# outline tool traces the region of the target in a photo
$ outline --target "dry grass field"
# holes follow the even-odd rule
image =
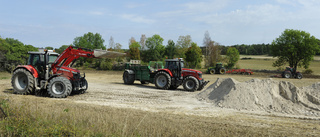
[[[242,55],[241,54],[240,59],[238,62],[239,67],[245,69],[263,70],[276,70],[279,68],[272,67],[273,62],[276,60],[276,59],[271,56],[261,55],[256,55],[258,56],[252,55]],[[311,61],[309,68],[309,69],[313,70],[314,73],[312,74],[319,75],[320,75],[320,56],[315,56],[313,61]],[[302,68],[298,68],[298,71],[302,72],[306,69]],[[252,58],[250,59],[242,59],[244,58]]]
[[[122,81],[122,72],[118,71],[104,71],[82,70],[82,72],[86,72],[89,88],[87,93],[79,95],[73,95],[63,99],[57,99],[31,95],[20,95],[12,94],[12,89],[10,81],[11,74],[2,72],[0,74],[0,106],[4,111],[7,117],[0,111],[0,136],[207,136],[316,136],[320,136],[320,117],[314,117],[280,114],[243,111],[212,107],[209,103],[200,102],[192,97],[201,91],[198,91],[193,93],[181,91],[181,88],[175,91],[170,90],[166,91],[156,89],[153,84],[145,85],[141,85],[138,81],[133,85],[124,85]],[[239,64],[241,68],[262,69],[266,69],[275,70],[271,65],[273,59],[258,58],[260,59],[240,60]],[[231,77],[241,82],[247,81],[254,78],[264,79],[269,78],[271,74],[262,74],[246,76],[242,75],[215,75],[203,74],[204,79],[211,81],[207,87],[219,78],[226,78]],[[300,80],[296,79],[290,79],[274,78],[274,80],[284,80],[289,81],[299,87],[307,86],[320,81],[319,79],[304,78]],[[320,62],[313,61],[310,67],[316,74],[320,74],[319,70]]]

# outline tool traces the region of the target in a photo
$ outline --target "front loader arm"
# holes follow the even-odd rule
[[[78,48],[70,46],[67,49],[62,52],[62,53],[55,61],[52,65],[52,68],[55,69],[58,65],[63,66],[67,66],[74,60],[80,58],[78,57],[94,58],[95,56],[94,57],[93,51],[87,51],[82,48]]]

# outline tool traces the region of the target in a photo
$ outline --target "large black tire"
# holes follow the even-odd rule
[[[297,79],[302,79],[303,77],[301,73],[299,71],[296,76]]]
[[[60,77],[55,77],[51,79],[48,85],[48,95],[53,98],[64,98],[70,95],[72,90],[72,85],[69,79],[65,78],[66,77],[58,76]]]
[[[129,74],[128,70],[127,72],[126,70],[123,74],[123,79],[124,83],[130,85],[134,83],[135,77],[134,79],[134,74]]]
[[[220,74],[225,74],[226,70],[225,68],[220,68],[219,73]]]
[[[283,77],[286,78],[291,78],[292,76],[292,74],[288,71],[284,71],[283,73]]]
[[[32,74],[28,71],[26,69],[20,68],[16,70],[13,73],[11,81],[14,93],[19,94],[27,95],[28,94],[34,94],[35,92],[35,87],[34,78]]]
[[[169,74],[165,72],[162,71],[158,72],[155,76],[155,85],[157,88],[166,90],[170,88],[171,84],[171,78]]]
[[[188,91],[192,91],[190,92],[196,91],[199,87],[199,82],[196,78],[192,76],[189,76],[185,78],[183,84],[184,89]]]
[[[215,74],[215,69],[210,69],[209,73],[211,74]]]

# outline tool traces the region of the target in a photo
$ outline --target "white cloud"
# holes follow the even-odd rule
[[[198,12],[196,13],[201,12],[208,12],[217,11],[227,6],[229,2],[229,0],[213,0],[215,1],[207,2],[192,2],[184,4],[182,5],[186,8],[185,10],[187,11]]]
[[[133,9],[131,8],[137,8],[144,7],[146,4],[133,3],[131,2],[126,4],[125,3],[124,7],[129,8]]]
[[[282,4],[294,6],[296,6],[297,5],[296,1],[297,2],[296,0],[276,0],[277,3]]]
[[[89,14],[94,15],[103,15],[105,13],[98,11],[90,11]]]
[[[144,17],[134,14],[124,14],[120,15],[121,18],[134,22],[139,23],[143,23],[150,24],[155,22],[155,21],[151,19],[147,19]]]

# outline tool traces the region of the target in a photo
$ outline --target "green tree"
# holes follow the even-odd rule
[[[207,64],[206,62],[207,67],[214,66],[216,65],[216,63],[222,60],[220,47],[218,42],[217,44],[215,41],[211,41],[208,45],[207,50],[207,55],[206,60]]]
[[[197,44],[193,42],[191,43],[191,47],[188,48],[185,54],[186,58],[186,60],[190,65],[192,67],[201,68],[202,56],[202,51],[198,45],[197,47]]]
[[[139,42],[132,42],[130,46],[129,45],[129,49],[130,59],[136,60],[140,60],[140,52],[139,48],[140,50],[140,46]]]
[[[7,44],[4,43],[5,51],[6,62],[7,61],[8,61],[12,63],[19,64],[25,64],[28,57],[29,57],[28,52],[29,51],[37,51],[38,49],[30,45],[25,45],[21,42],[18,40],[11,38],[6,38],[5,41]]]
[[[105,40],[102,37],[99,33],[94,34],[91,32],[89,32],[83,35],[84,36],[76,37],[74,40],[73,45],[77,47],[79,47],[91,49],[101,49],[105,50],[107,48],[104,45]]]
[[[59,53],[60,54],[71,45],[62,45],[61,47],[57,49],[56,47],[55,52]]]
[[[281,35],[272,42],[271,46],[271,50],[273,57],[278,57],[278,61],[277,59],[273,64],[274,67],[279,67],[284,65],[289,62],[289,66],[294,68],[295,71],[299,65],[299,67],[301,67],[308,68],[311,60],[313,60],[313,56],[314,56],[316,52],[319,52],[320,48],[315,37],[304,31],[290,29],[286,29]]]
[[[185,58],[185,54],[188,49],[191,45],[192,44],[192,40],[190,35],[185,35],[187,36],[179,36],[179,38],[176,45],[177,47],[177,49],[178,57],[183,58]]]
[[[104,43],[105,41],[99,33],[97,33],[93,34],[92,32],[88,32],[82,36],[78,37],[75,38],[73,44],[76,47],[78,47],[90,49],[101,49],[106,50],[106,46],[105,48]],[[95,60],[91,58],[91,59],[81,57],[79,58],[80,62],[78,65],[82,66],[85,63],[90,64],[94,62],[94,61],[96,62],[96,66],[101,64],[98,63],[102,62],[99,60]]]
[[[165,55],[170,59],[174,59],[172,58],[176,57],[177,51],[177,49],[173,40],[169,40],[168,43],[168,44],[165,48]]]
[[[18,40],[12,38],[8,38],[4,39],[0,38],[0,63],[5,63],[2,65],[0,65],[1,67],[5,67],[0,69],[10,71],[17,65],[20,64],[26,64],[26,62],[29,56],[28,53],[28,51],[35,51],[39,50],[31,45],[25,45],[21,42]]]
[[[228,61],[227,66],[227,68],[231,69],[232,68],[233,68],[236,63],[237,63],[240,58],[239,52],[236,48],[232,47],[229,47],[226,53],[226,56],[228,60],[227,63]]]
[[[163,43],[163,38],[156,34],[151,37],[147,38],[146,43],[147,50],[144,51],[143,57],[143,61],[147,62],[151,60],[154,61],[159,61],[163,59],[163,56],[165,52],[165,46],[163,46],[162,41]]]
[[[53,50],[54,48],[50,46],[46,46],[48,47],[45,47],[45,49],[49,50]]]

